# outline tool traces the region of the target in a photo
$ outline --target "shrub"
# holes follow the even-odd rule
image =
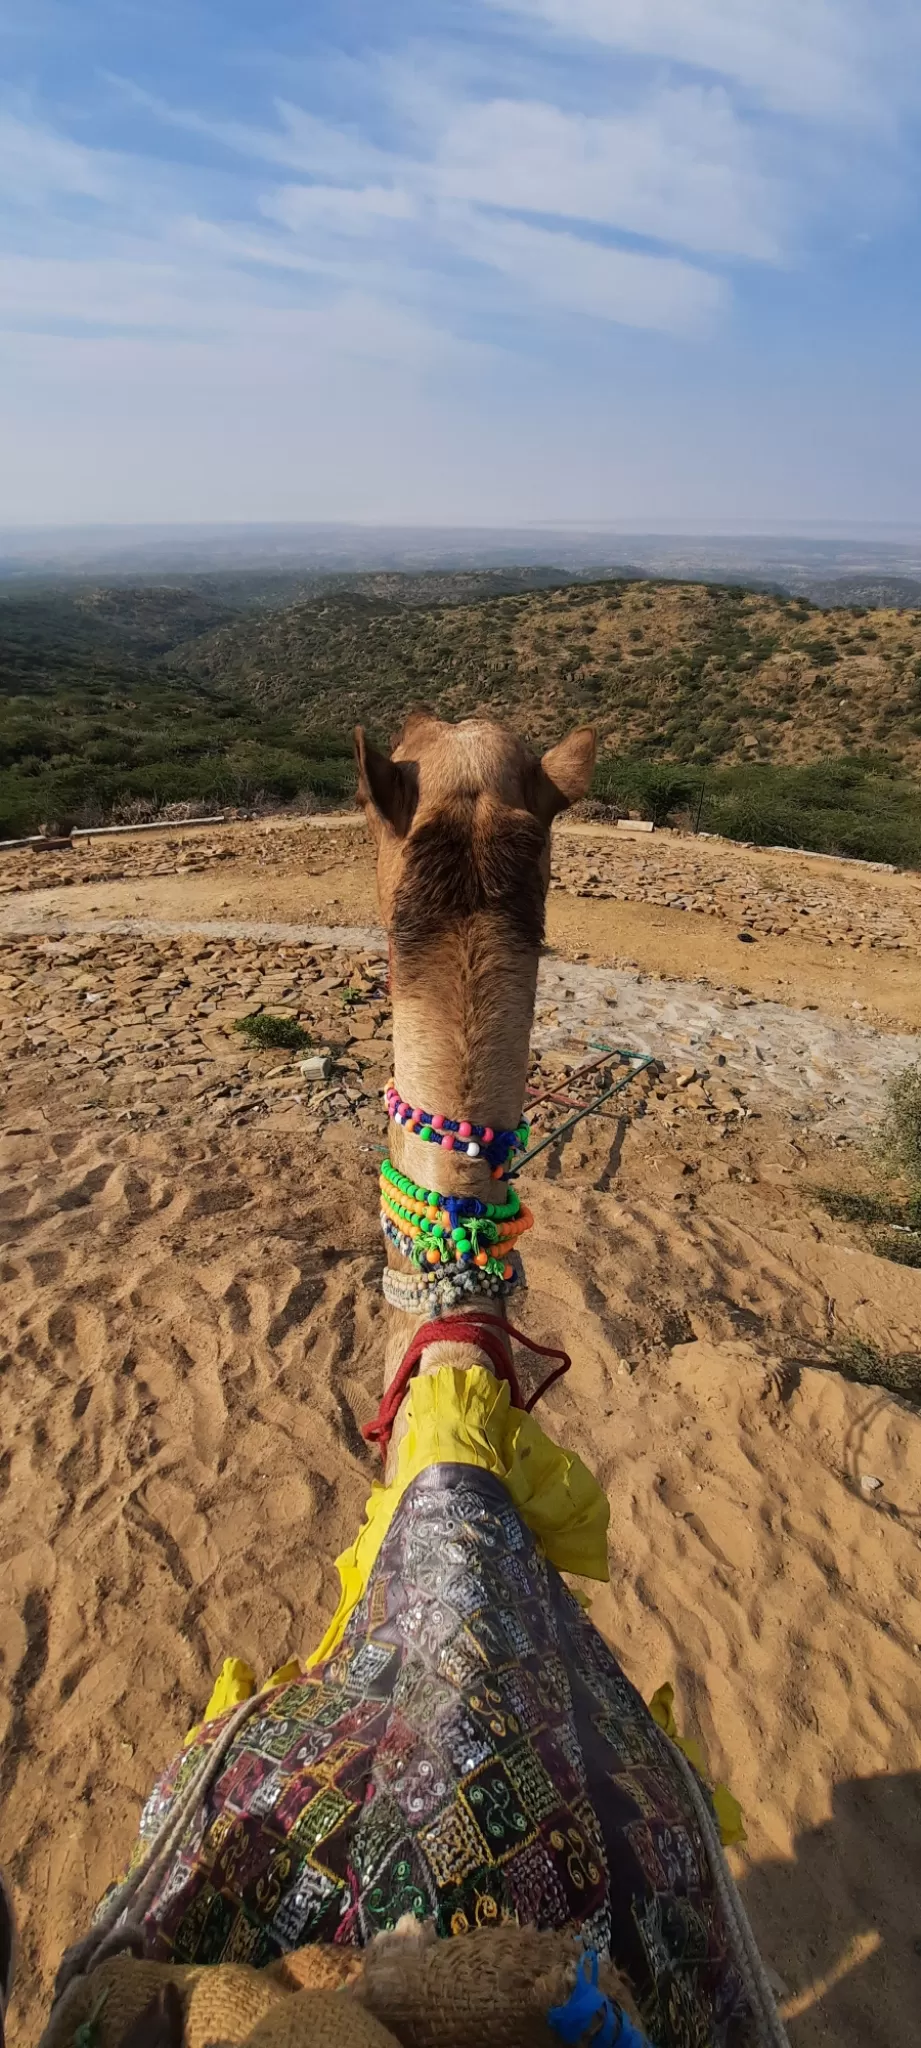
[[[814,1193],[829,1215],[845,1221],[868,1226],[885,1226],[868,1230],[868,1241],[874,1255],[911,1268],[921,1268],[921,1185],[916,1193],[906,1201],[882,1195],[836,1188],[817,1187]]]
[[[862,1385],[881,1386],[916,1405],[921,1404],[921,1353],[913,1352],[890,1354],[882,1351],[870,1341],[852,1333],[833,1348],[832,1362],[845,1378]]]
[[[304,1051],[311,1045],[310,1035],[293,1019],[283,1018],[264,1011],[249,1015],[235,1022],[234,1029],[247,1038],[252,1045],[259,1049],[281,1049],[293,1051]]]
[[[816,1197],[828,1214],[837,1219],[857,1223],[885,1223],[902,1222],[904,1205],[887,1198],[865,1193],[835,1188],[817,1187],[815,1191]]]
[[[917,1060],[893,1079],[888,1086],[886,1112],[877,1134],[877,1148],[881,1157],[891,1166],[902,1172],[921,1190],[921,1060]]]
[[[635,810],[659,827],[666,825],[676,812],[687,807],[695,797],[699,787],[698,779],[679,773],[674,764],[622,760],[600,764],[593,785],[593,794],[623,811]]]
[[[835,665],[840,658],[840,652],[835,642],[825,637],[815,637],[801,643],[803,649],[820,668]]]
[[[878,1256],[886,1258],[891,1262],[913,1268],[921,1268],[921,1235],[910,1231],[889,1230],[877,1233],[872,1241],[874,1250]]]

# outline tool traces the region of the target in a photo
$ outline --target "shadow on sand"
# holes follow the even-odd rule
[[[763,1862],[747,1871],[741,1890],[762,1952],[790,1990],[781,2003],[793,2048],[888,2048],[921,2040],[921,1771],[849,1780],[834,1788],[832,1817],[796,1839],[794,1860]]]

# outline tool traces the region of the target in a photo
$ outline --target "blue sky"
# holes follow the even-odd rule
[[[323,519],[503,523],[540,519],[708,527],[921,521],[920,9],[916,0],[464,0],[261,0],[0,0],[0,522]]]

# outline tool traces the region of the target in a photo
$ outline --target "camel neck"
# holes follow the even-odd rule
[[[474,919],[463,933],[451,934],[427,948],[425,960],[405,961],[395,946],[391,967],[394,1045],[394,1081],[402,1099],[417,1108],[501,1130],[514,1128],[521,1121],[528,1067],[538,968],[537,950],[510,949],[491,921]],[[493,1181],[489,1164],[422,1140],[393,1121],[389,1126],[391,1162],[413,1182],[428,1189],[493,1201],[505,1184]],[[392,1311],[385,1351],[384,1385],[388,1388],[416,1331],[431,1319],[431,1308],[422,1304],[418,1309]],[[424,1376],[449,1363],[469,1370],[473,1362],[493,1370],[485,1352],[438,1342],[425,1348],[418,1369]],[[405,1428],[405,1406],[397,1416],[385,1470],[392,1478],[399,1444]],[[457,1306],[459,1315],[482,1313],[484,1302],[475,1296]],[[387,1265],[406,1272],[406,1262],[391,1243],[387,1243]],[[495,1297],[485,1305],[505,1321],[504,1301]]]
[[[516,1128],[522,1116],[537,979],[537,954],[504,949],[494,928],[457,934],[432,947],[423,967],[393,966],[394,1079],[401,1096],[416,1108],[500,1130]],[[392,1123],[390,1145],[392,1163],[412,1179],[441,1193],[463,1193],[491,1200],[495,1191],[488,1163],[425,1141]]]

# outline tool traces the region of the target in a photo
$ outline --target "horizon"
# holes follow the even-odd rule
[[[244,0],[125,10],[113,0],[37,0],[28,14],[0,0],[0,524],[7,528],[330,525],[761,537],[921,530],[921,402],[916,371],[921,301],[921,14],[904,0],[698,0],[412,0],[382,12],[367,0],[319,0],[307,19],[287,0],[267,0],[257,19]]]
[[[921,541],[921,519],[911,522],[889,521],[819,521],[706,524],[689,522],[678,525],[652,517],[641,520],[546,519],[493,522],[486,520],[451,521],[334,519],[105,521],[51,520],[0,523],[0,544],[14,537],[36,535],[175,535],[350,532],[372,534],[481,534],[507,537],[522,534],[614,536],[620,538],[716,541],[810,541],[911,544]]]
[[[0,593],[5,601],[49,589],[79,586],[236,585],[241,596],[249,588],[289,588],[289,602],[297,603],[312,590],[393,579],[400,587],[435,577],[466,587],[465,579],[522,588],[618,581],[728,585],[803,596],[820,604],[867,603],[916,609],[921,601],[921,532],[904,528],[874,533],[685,533],[532,523],[514,528],[386,526],[351,523],[224,523],[0,528]]]

